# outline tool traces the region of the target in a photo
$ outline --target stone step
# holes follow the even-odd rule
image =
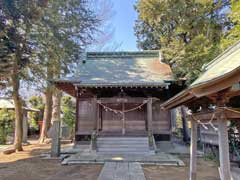
[[[102,141],[97,141],[97,145],[103,144],[106,145],[125,145],[123,144],[131,145],[143,145],[147,146],[148,144],[148,142],[134,142],[122,141],[118,142],[114,141],[116,142]]]
[[[97,147],[100,147],[98,148],[103,147],[118,148],[122,148],[120,147],[125,148],[132,148],[130,147],[142,148],[149,147],[148,144],[97,144]]]
[[[101,141],[101,140],[108,141],[119,141],[123,140],[130,141],[146,141],[149,139],[146,137],[98,137],[98,140]]]
[[[128,152],[120,151],[111,152],[105,151],[101,152],[103,151],[97,152],[98,155],[116,155],[114,156],[119,155],[142,155],[140,156],[144,155],[148,155],[152,153],[150,152],[143,152],[129,151]]]
[[[99,137],[97,140],[97,151],[98,153],[109,154],[148,154],[149,150],[149,146],[148,139],[147,137]]]
[[[127,151],[125,152],[132,151],[139,151],[137,152],[149,151],[149,148],[148,147],[142,148],[130,147],[132,148],[123,148],[125,147],[121,148],[116,148],[118,147],[114,148],[113,147],[109,148],[106,148],[100,147],[102,148],[97,148],[98,152],[103,151],[113,151],[111,152],[120,151]]]

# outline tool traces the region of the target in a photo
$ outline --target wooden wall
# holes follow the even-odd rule
[[[78,102],[78,112],[77,110],[78,116],[77,116],[78,118],[76,124],[76,134],[79,135],[88,135],[92,134],[93,131],[95,126],[95,120],[93,116],[93,110],[92,99],[88,98],[90,99],[79,99]]]
[[[152,124],[153,124],[152,130],[154,134],[168,134],[170,133],[171,123],[171,115],[169,111],[165,111],[160,109],[161,102],[157,101],[158,102],[153,103],[153,120]]]
[[[143,107],[143,108],[133,111],[125,113],[125,128],[126,132],[141,131],[146,131],[146,107]],[[105,131],[115,131],[120,132],[122,131],[123,115],[119,113],[116,114],[116,113],[109,111],[105,111],[103,108],[102,113],[102,130]],[[130,103],[122,105],[121,103],[111,103],[109,104],[104,104],[107,106],[112,108],[113,109],[121,110],[124,108],[127,110],[138,106],[141,104]]]
[[[90,135],[95,128],[96,119],[94,115],[95,113],[93,109],[93,99],[91,98],[78,99],[78,119],[76,123],[76,135]],[[125,113],[125,129],[126,133],[129,132],[146,132],[148,128],[147,125],[147,105],[143,105],[140,109]],[[161,110],[160,107],[161,102],[158,101],[153,103],[152,130],[154,134],[169,134],[170,132],[171,121],[170,116],[170,112]],[[107,111],[101,107],[99,109],[100,113],[98,114],[100,121],[100,131],[107,132],[121,132],[123,124],[122,118],[122,114],[118,113],[115,113],[111,111]],[[113,102],[105,104],[105,105],[114,109],[122,110],[122,108],[125,108],[125,110],[131,109],[140,105],[142,103],[124,103],[124,107],[123,106],[122,103],[111,103]]]

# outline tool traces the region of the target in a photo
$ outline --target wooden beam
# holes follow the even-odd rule
[[[152,98],[148,98],[147,109],[147,119],[148,131],[151,132],[152,132]]]
[[[230,170],[229,150],[228,137],[227,122],[227,118],[226,120],[224,113],[220,113],[222,114],[218,116],[218,132],[219,144],[219,148],[220,166],[220,174],[221,180],[229,180],[231,179]]]
[[[228,109],[218,109],[217,113],[219,114],[220,113],[224,112],[225,114],[226,119],[232,120],[235,119],[240,119],[240,109],[238,108],[230,108]],[[210,120],[211,119],[214,112],[214,110],[203,110],[203,111],[196,113],[194,113],[194,116],[196,120],[200,119],[202,122],[206,122]],[[218,119],[217,118],[216,115],[213,119],[214,121]],[[192,118],[190,117],[192,116],[187,116],[188,119]]]
[[[196,174],[197,170],[197,122],[193,119],[191,119],[191,138],[190,155],[190,178],[188,179],[192,180],[196,180],[197,178]]]
[[[146,100],[146,98],[137,97],[133,98],[126,98],[128,97],[124,98],[120,98],[115,97],[111,98],[101,98],[97,99],[102,103],[104,104],[111,103],[143,103],[144,100]]]
[[[235,72],[228,76],[223,78],[224,79],[219,79],[212,82],[210,82],[199,87],[199,86],[195,88],[192,88],[192,92],[196,97],[200,97],[209,95],[220,91],[230,87],[234,84],[240,82],[240,77],[239,75],[240,71],[238,70],[239,71]]]

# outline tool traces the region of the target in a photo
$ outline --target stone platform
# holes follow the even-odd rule
[[[108,155],[94,153],[85,151],[75,154],[71,155],[62,161],[62,165],[84,164],[103,164],[106,162],[137,162],[141,164],[152,165],[159,165],[180,166],[184,166],[184,163],[180,159],[175,156],[169,154],[163,153],[159,153],[151,155],[147,155],[127,154],[122,155],[120,154],[106,154]]]

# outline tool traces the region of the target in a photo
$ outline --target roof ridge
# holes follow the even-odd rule
[[[121,58],[138,57],[154,57],[158,58],[160,55],[160,51],[158,50],[146,50],[142,51],[126,51],[106,52],[87,52],[86,55],[86,59],[99,58],[117,58],[121,57]]]

